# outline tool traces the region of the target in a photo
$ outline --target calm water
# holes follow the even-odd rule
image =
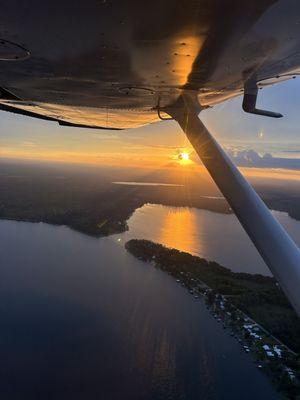
[[[125,235],[125,238],[119,235],[116,237],[122,237],[122,240],[127,240],[131,238],[144,238],[200,256],[210,260],[216,261],[234,271],[242,272],[259,273],[270,276],[270,272],[250,240],[234,215],[225,215],[197,209],[180,207],[180,208],[149,204],[137,209],[128,222],[129,230]],[[272,212],[289,233],[296,243],[300,246],[300,222],[289,217],[287,213],[274,211]]]
[[[134,258],[123,249],[123,242],[127,235],[121,235],[121,242],[115,237],[100,239],[91,238],[64,227],[8,221],[0,221],[0,316],[0,394],[3,399],[108,400],[113,399],[148,400],[265,399],[278,399],[277,395],[265,377],[255,366],[250,356],[242,351],[240,346],[210,315],[200,300],[195,300],[169,276]],[[130,219],[130,227],[134,230],[134,219],[140,220],[140,210]]]

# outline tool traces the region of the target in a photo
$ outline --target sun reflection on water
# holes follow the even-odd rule
[[[197,233],[197,225],[195,217],[195,213],[191,212],[191,210],[187,208],[175,208],[165,213],[161,222],[161,227],[159,237],[159,242],[163,243],[167,246],[184,250],[186,246],[186,252],[191,248],[197,248],[200,254],[202,250],[201,241],[196,243]],[[184,243],[188,243],[187,247]],[[173,234],[170,237],[170,232]]]

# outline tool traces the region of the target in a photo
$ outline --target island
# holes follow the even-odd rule
[[[241,273],[233,272],[215,262],[206,260],[202,258],[146,240],[133,239],[125,243],[126,250],[139,259],[169,274],[184,288],[188,291],[195,301],[205,301],[207,307],[211,313],[229,334],[239,341],[244,351],[251,354],[258,368],[264,371],[272,380],[277,389],[288,399],[300,399],[300,359],[298,353],[300,349],[300,320],[290,305],[274,278],[256,274]]]

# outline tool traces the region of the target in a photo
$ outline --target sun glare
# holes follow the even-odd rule
[[[185,149],[180,148],[182,149],[178,149],[171,155],[171,159],[175,161],[177,165],[184,166],[188,166],[194,164],[194,163],[191,158],[192,151],[187,151],[189,150]]]
[[[188,152],[184,151],[182,152],[180,152],[177,157],[179,164],[184,166],[187,165],[191,164],[192,163],[190,159],[190,154]]]
[[[181,152],[179,155],[179,159],[185,161],[189,160],[189,153],[185,152]]]

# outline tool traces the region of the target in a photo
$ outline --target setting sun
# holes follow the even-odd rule
[[[179,155],[179,159],[185,161],[189,160],[189,153],[185,152],[181,152]]]
[[[184,166],[188,165],[192,163],[190,159],[190,153],[186,151],[181,151],[183,152],[178,153],[177,157],[179,164]]]

